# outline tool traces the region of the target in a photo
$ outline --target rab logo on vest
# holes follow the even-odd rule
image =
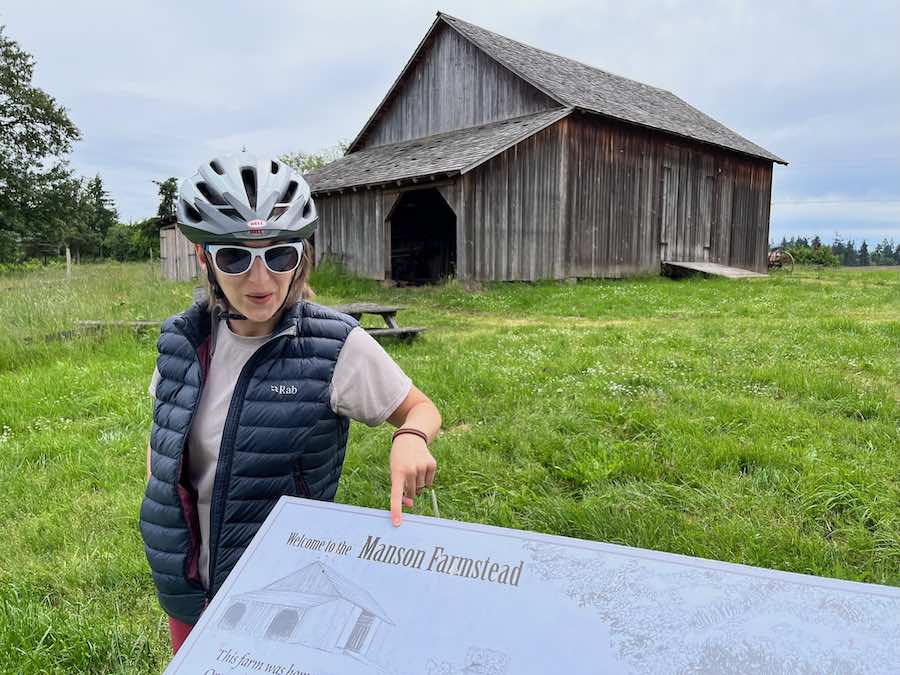
[[[270,390],[274,393],[281,395],[297,394],[298,390],[297,385],[271,385]]]

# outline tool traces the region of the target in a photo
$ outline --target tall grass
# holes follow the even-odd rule
[[[804,269],[763,280],[667,279],[489,284],[475,292],[456,282],[433,288],[387,289],[327,266],[316,271],[312,283],[324,305],[363,299],[402,305],[400,324],[429,326],[429,332],[412,343],[386,343],[387,350],[441,409],[445,426],[433,449],[439,463],[437,490],[443,516],[854,580],[900,585],[900,272]],[[0,278],[0,307],[7,327],[0,336],[0,580],[0,668],[10,672],[159,672],[168,658],[167,630],[156,603],[137,528],[150,409],[146,388],[153,368],[156,335],[120,331],[56,339],[79,319],[161,319],[189,305],[192,284],[161,281],[152,265],[78,266],[71,282],[58,269]],[[353,424],[338,501],[384,509],[388,503],[387,455],[391,432]]]

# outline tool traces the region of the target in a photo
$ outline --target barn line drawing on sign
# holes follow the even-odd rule
[[[665,89],[637,82],[517,41],[440,12],[408,62],[342,157],[306,175],[320,213],[316,257],[339,260],[357,275],[405,284],[432,283],[446,277],[491,281],[607,277],[661,273],[669,263],[701,263],[765,275],[773,164],[787,161],[747,139]]]
[[[301,645],[323,651],[350,656],[379,670],[383,667],[378,662],[381,645],[395,634],[397,625],[367,591],[344,577],[326,564],[316,561],[257,590],[236,595],[226,606],[217,619],[217,626],[224,632],[241,632],[258,639]],[[510,659],[507,654],[491,648],[469,646],[462,664],[458,665],[431,657],[425,667],[428,675],[506,675]]]
[[[256,638],[299,644],[328,652],[349,653],[366,660],[377,653],[382,642],[389,637],[396,624],[367,591],[350,581],[322,562],[316,561],[255,591],[242,593],[232,598],[216,622],[223,631],[239,631]]]

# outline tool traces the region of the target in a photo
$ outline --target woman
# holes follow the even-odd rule
[[[196,247],[198,261],[208,277],[209,299],[164,322],[158,344],[159,356],[149,391],[155,399],[148,459],[148,482],[141,510],[141,531],[160,602],[169,617],[173,648],[176,652],[280,496],[289,495],[333,501],[343,464],[350,418],[375,426],[387,421],[396,427],[390,452],[391,516],[394,526],[401,523],[402,506],[413,506],[413,497],[432,484],[436,463],[427,446],[437,435],[442,418],[432,402],[415,386],[390,357],[351,317],[308,301],[311,255],[307,242],[316,227],[316,211],[305,180],[281,161],[244,154],[213,159],[182,183],[177,207],[178,227]]]

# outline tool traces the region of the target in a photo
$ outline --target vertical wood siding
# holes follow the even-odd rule
[[[463,177],[461,185],[461,207],[458,213],[458,228],[465,233],[465,254],[460,259],[460,274],[464,269],[467,277],[482,280],[534,280],[544,278],[561,278],[564,274],[565,224],[563,214],[565,192],[561,190],[564,126],[557,124],[541,131],[485,163]]]
[[[678,202],[670,196],[678,193],[678,176],[672,172],[662,173],[659,159],[654,158],[654,134],[640,130],[618,129],[591,117],[573,116],[562,121],[568,126],[568,155],[567,276],[588,277],[619,277],[634,274],[659,272],[660,227],[664,223],[669,226],[683,216],[677,213]]]
[[[401,83],[389,102],[360,143],[357,150],[469,127],[560,107],[559,103],[548,97],[486,55],[448,26],[442,26],[434,35],[431,44],[426,46],[420,58]]]
[[[160,267],[163,278],[180,281],[187,281],[199,276],[201,272],[196,256],[194,245],[185,237],[177,227],[162,227],[160,231]]]
[[[660,259],[718,262],[765,273],[772,171],[771,162],[749,158],[707,146],[678,140],[650,131],[588,116],[571,116],[558,124],[567,126],[568,151],[567,240],[568,276],[591,277],[604,276],[615,277],[658,272]]]
[[[367,278],[384,279],[385,265],[384,253],[385,240],[382,192],[378,190],[361,190],[355,192],[351,191],[315,198],[320,220],[316,232],[316,263],[326,258],[342,263],[349,271]]]

